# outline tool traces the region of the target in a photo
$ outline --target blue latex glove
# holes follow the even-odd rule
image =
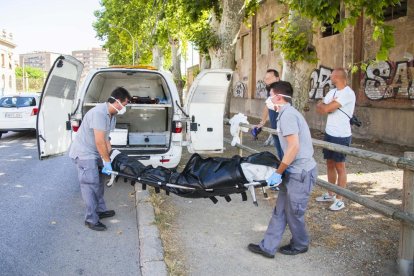
[[[266,180],[267,184],[267,186],[272,187],[270,188],[275,188],[282,183],[282,175],[276,172],[273,172],[271,176]]]
[[[112,171],[112,169],[111,162],[107,162],[103,161],[104,168],[103,166],[102,171],[102,173],[109,175],[111,175],[110,171]]]

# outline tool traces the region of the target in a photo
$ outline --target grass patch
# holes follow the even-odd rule
[[[157,194],[153,189],[149,189],[150,196],[150,200],[154,208],[155,222],[159,230],[164,249],[164,258],[170,276],[183,276],[188,275],[185,265],[185,258],[182,250],[179,244],[176,232],[176,228],[174,226],[174,222],[177,213],[174,205],[170,202],[170,198],[164,194],[161,193]]]

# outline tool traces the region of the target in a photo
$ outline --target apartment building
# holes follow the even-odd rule
[[[80,61],[84,64],[84,68],[82,74],[82,79],[88,74],[90,70],[94,68],[98,68],[107,67],[109,63],[108,60],[108,52],[105,50],[101,48],[91,48],[93,49],[85,50],[80,50],[72,51],[72,56],[79,60]]]
[[[30,67],[38,68],[42,70],[47,75],[54,62],[60,54],[59,53],[55,53],[43,51],[34,51],[34,52],[22,54],[19,55],[19,62],[20,66],[25,67],[29,66]]]
[[[15,64],[14,63],[14,50],[16,46],[13,42],[13,37],[12,33],[8,33],[4,28],[0,33],[0,96],[7,94],[11,94],[16,92]]]

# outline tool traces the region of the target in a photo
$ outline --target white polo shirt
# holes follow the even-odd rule
[[[347,86],[341,90],[335,89],[330,90],[324,98],[322,103],[328,104],[334,101],[338,102],[341,106],[340,108],[343,112],[338,109],[333,112],[328,114],[325,132],[331,136],[338,137],[348,137],[352,135],[350,122],[349,122],[354,112],[355,104],[356,99],[354,91],[348,86]],[[345,112],[346,114],[342,113]]]

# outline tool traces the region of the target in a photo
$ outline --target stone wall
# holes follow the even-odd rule
[[[353,128],[354,136],[361,137],[393,143],[414,146],[414,82],[414,35],[414,0],[408,0],[407,16],[386,22],[395,27],[395,47],[391,50],[389,61],[369,65],[366,72],[359,72],[349,76],[348,83],[355,91],[357,98],[356,114],[364,124],[361,128]],[[236,55],[237,64],[234,79],[233,93],[237,92],[239,97],[232,97],[230,113],[236,113],[240,112],[253,117],[260,118],[264,100],[260,92],[263,88],[261,81],[267,68],[276,68],[280,74],[283,69],[280,54],[277,50],[269,47],[267,53],[261,53],[261,29],[267,25],[271,26],[275,19],[283,13],[285,7],[273,1],[264,1],[257,14],[250,22],[250,28],[242,26],[236,52],[241,53],[242,39],[244,35],[248,36],[249,47],[245,47],[244,52],[250,52],[242,58]],[[317,52],[319,61],[309,78],[309,105],[310,109],[305,115],[311,128],[324,130],[326,117],[316,114],[314,106],[317,100],[321,99],[332,86],[329,76],[334,67],[345,67],[360,62],[369,62],[373,60],[379,44],[372,39],[372,27],[369,20],[365,18],[361,18],[354,27],[349,27],[342,33],[322,38],[321,33],[315,33],[313,42]],[[252,42],[251,37],[256,37],[256,43]],[[256,61],[251,61],[254,56]]]

